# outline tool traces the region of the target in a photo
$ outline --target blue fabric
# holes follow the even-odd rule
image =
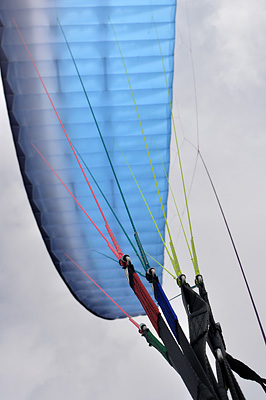
[[[76,298],[87,308],[94,313],[105,318],[120,318],[125,316],[62,253],[67,253],[121,306],[132,316],[144,313],[130,288],[118,262],[111,260],[105,256],[113,256],[105,242],[31,145],[31,141],[39,149],[103,233],[108,236],[104,223],[44,90],[11,18],[13,16],[22,33],[62,121],[73,144],[85,161],[133,242],[134,238],[132,229],[78,77],[66,43],[56,20],[58,16],[74,56],[128,205],[145,251],[163,264],[163,245],[119,148],[123,151],[147,200],[163,236],[165,225],[134,104],[121,58],[110,22],[112,22],[123,54],[146,137],[164,205],[166,209],[168,187],[161,161],[168,171],[171,122],[169,102],[158,42],[154,22],[159,35],[169,87],[172,91],[175,24],[175,0],[123,0],[104,1],[56,0],[57,11],[53,0],[34,1],[11,0],[5,5],[1,4],[0,9],[1,22],[4,27],[1,31],[1,68],[12,130],[22,173],[29,199],[46,245],[58,271]],[[129,254],[137,270],[141,270],[138,259],[99,191],[88,174],[89,179],[109,223],[124,254]]]
[[[164,292],[164,291],[160,283],[154,281],[153,284],[156,285],[157,299],[159,305],[163,313],[172,332],[178,341],[179,341],[179,339],[177,333],[177,325],[178,319],[175,312],[172,307]]]

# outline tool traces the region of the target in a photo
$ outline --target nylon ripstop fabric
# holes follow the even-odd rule
[[[76,299],[93,313],[106,319],[123,318],[124,314],[105,297],[82,273],[65,254],[69,256],[85,270],[106,292],[132,316],[144,313],[143,309],[130,289],[118,263],[104,240],[38,153],[36,147],[103,233],[108,236],[104,222],[77,163],[75,158],[16,27],[20,30],[66,131],[95,192],[105,216],[124,254],[131,254],[137,269],[141,270],[140,264],[120,226],[90,175],[94,177],[126,231],[134,242],[133,232],[91,112],[67,44],[71,50],[102,135],[145,251],[163,265],[163,246],[126,163],[123,155],[130,165],[156,220],[163,238],[165,225],[138,118],[119,49],[120,46],[130,80],[155,171],[163,203],[166,209],[168,186],[162,164],[168,172],[171,119],[169,103],[160,51],[161,45],[170,93],[172,87],[176,5],[174,0],[135,1],[121,0],[104,1],[58,0],[46,0],[31,1],[25,0],[11,0],[0,4],[1,36],[1,70],[10,122],[20,167],[28,197],[42,236],[57,270]],[[59,21],[66,38],[60,29]],[[156,30],[160,40],[159,46]]]

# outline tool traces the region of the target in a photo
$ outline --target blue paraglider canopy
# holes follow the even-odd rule
[[[164,238],[165,221],[157,192],[160,192],[162,206],[166,208],[168,189],[167,174],[169,166],[169,154],[171,123],[171,114],[165,80],[165,71],[170,93],[173,79],[173,62],[175,27],[175,0],[153,1],[153,5],[138,2],[122,4],[120,0],[110,2],[107,7],[105,1],[90,1],[85,7],[83,1],[56,2],[56,9],[53,1],[24,2],[12,0],[7,10],[2,3],[0,11],[2,57],[1,68],[12,130],[21,171],[31,206],[47,248],[58,271],[73,294],[86,308],[99,316],[110,319],[123,317],[122,313],[94,286],[69,258],[78,264],[132,316],[144,313],[143,309],[131,291],[118,263],[119,254],[112,239],[116,240],[123,254],[134,255],[136,269],[142,271],[143,258],[134,240],[137,231],[145,252],[163,265],[164,246],[158,232]],[[156,221],[156,227],[143,200],[144,196]]]

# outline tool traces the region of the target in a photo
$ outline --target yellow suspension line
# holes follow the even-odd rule
[[[133,91],[125,63],[120,45],[113,25],[110,18],[109,19],[110,23],[115,37],[120,54],[123,64],[127,78],[130,89],[135,107],[139,122],[142,134],[146,149],[149,160],[153,175],[154,180],[159,198],[164,217],[169,236],[170,240],[170,246],[173,253],[173,259],[170,255],[168,249],[167,251],[173,265],[173,267],[178,276],[181,274],[181,270],[173,244],[171,237],[170,231],[162,201],[156,177],[151,158],[146,139],[141,121],[134,95]],[[164,246],[165,244],[163,240]],[[161,234],[160,237],[162,238]]]
[[[172,119],[175,138],[176,145],[178,156],[180,170],[182,181],[183,190],[184,194],[186,207],[189,226],[191,237],[191,245],[193,257],[192,260],[194,268],[195,274],[198,275],[200,274],[194,241],[193,237],[191,220],[189,210],[187,197],[184,178],[182,165],[180,152],[178,142],[177,136],[174,119],[171,98],[165,68],[162,51],[159,38],[158,33],[155,22],[154,20],[154,24],[158,42],[161,56],[164,73],[166,84],[168,95],[169,102],[171,113]]]

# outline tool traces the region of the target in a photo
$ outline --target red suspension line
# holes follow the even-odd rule
[[[49,167],[59,180],[60,182],[65,188],[77,204],[84,213],[106,242],[107,242],[108,246],[110,249],[118,259],[118,260],[121,258],[119,254],[116,250],[109,242],[106,237],[105,237],[101,231],[93,221],[85,210],[76,198],[68,188],[57,173],[49,163],[47,160],[36,146],[31,142],[31,144],[37,152]]]
[[[70,256],[65,253],[64,254],[65,256],[76,265],[76,267],[80,269],[98,288],[117,306],[124,314],[124,315],[128,317],[129,321],[133,323],[139,330],[140,328],[140,327],[138,323],[127,313],[102,289],[88,274],[84,269],[73,260]]]
[[[106,228],[117,251],[119,255],[119,260],[123,254],[113,233],[107,221],[98,201],[91,186],[83,168],[73,146],[56,109],[49,93],[40,74],[36,64],[31,54],[22,34],[13,16],[12,15],[12,20],[22,41],[27,52],[34,67],[39,78],[46,93],[54,111],[60,124],[62,128],[66,138],[77,161],[81,171],[89,187],[94,199],[103,218],[105,223]]]

